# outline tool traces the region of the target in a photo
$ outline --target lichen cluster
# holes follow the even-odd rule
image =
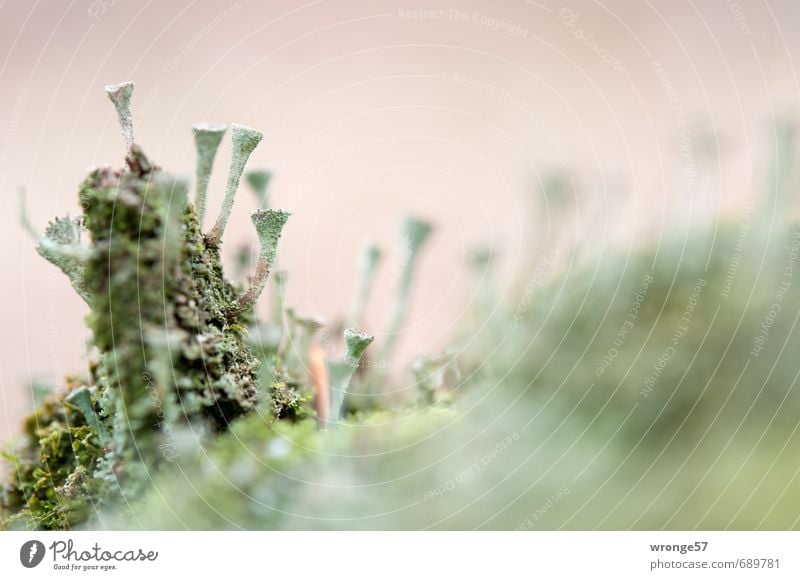
[[[9,528],[68,529],[85,523],[92,515],[135,502],[181,455],[181,436],[189,432],[199,445],[211,445],[241,417],[251,417],[235,433],[254,433],[265,426],[280,432],[277,422],[297,425],[298,434],[333,429],[344,416],[344,402],[372,336],[356,328],[345,329],[340,340],[345,353],[340,358],[321,351],[316,338],[321,322],[284,307],[285,272],[275,272],[271,318],[261,321],[254,309],[276,263],[280,238],[291,213],[268,207],[267,187],[272,173],[260,170],[243,173],[250,156],[263,137],[257,130],[232,124],[232,154],[223,205],[213,226],[206,234],[202,231],[209,181],[217,151],[229,127],[202,123],[193,128],[197,157],[195,199],[189,201],[189,182],[157,167],[134,141],[131,110],[132,82],[105,88],[118,116],[127,148],[125,169],[95,168],[79,186],[80,216],[55,219],[40,237],[26,214],[23,195],[21,206],[22,225],[37,239],[39,253],[62,270],[89,307],[92,352],[89,373],[44,398],[6,454],[13,470],[0,495],[0,526]],[[260,246],[248,285],[227,280],[221,260],[221,243],[242,175],[256,194],[259,208],[251,217]],[[407,261],[397,317],[402,317],[413,267],[413,254]],[[361,313],[375,272],[370,272],[360,291]],[[429,225],[414,219],[409,223],[428,234]],[[423,240],[414,240],[414,254]]]
[[[255,323],[254,304],[265,287],[288,212],[262,208],[252,216],[262,247],[250,287],[244,291],[225,278],[220,256],[221,239],[247,159],[261,138],[260,133],[242,126],[233,126],[234,149],[224,206],[211,233],[203,234],[195,203],[203,210],[212,162],[226,128],[218,125],[212,133],[202,127],[195,129],[198,157],[197,200],[188,202],[188,182],[157,167],[133,141],[130,101],[133,85],[126,83],[106,88],[119,116],[127,148],[125,169],[100,168],[91,172],[80,186],[79,199],[83,212],[78,218],[57,218],[38,239],[38,253],[59,267],[91,308],[86,322],[92,333],[93,361],[89,375],[46,397],[24,424],[24,430],[5,455],[12,465],[12,476],[2,489],[0,516],[5,527],[72,528],[93,513],[123,498],[134,497],[149,478],[175,457],[174,431],[188,425],[214,432],[225,431],[233,420],[257,408],[263,402],[273,420],[305,417],[310,394],[300,383],[290,383],[275,352],[256,354],[247,340],[248,327]],[[23,224],[36,233],[22,206]],[[270,373],[259,372],[263,361],[270,365]],[[259,382],[267,376],[266,388]]]

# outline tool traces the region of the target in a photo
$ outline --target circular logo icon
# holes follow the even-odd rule
[[[30,540],[23,544],[20,550],[20,560],[23,566],[27,568],[33,568],[40,564],[45,555],[45,547],[43,543],[37,540]]]

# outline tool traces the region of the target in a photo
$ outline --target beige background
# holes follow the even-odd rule
[[[34,376],[55,380],[81,369],[87,334],[83,326],[84,308],[61,273],[38,257],[18,224],[15,192],[19,183],[28,186],[32,218],[41,229],[51,216],[77,212],[76,187],[90,165],[122,163],[123,146],[113,112],[102,91],[103,84],[133,79],[136,139],[162,166],[191,174],[194,160],[190,126],[197,121],[238,122],[261,129],[266,135],[251,164],[276,168],[273,203],[295,211],[282,243],[282,266],[290,270],[289,302],[305,312],[332,318],[348,308],[354,291],[354,266],[361,240],[373,237],[388,253],[370,313],[370,327],[380,335],[397,258],[392,253],[399,215],[410,210],[437,223],[437,232],[421,264],[403,355],[442,348],[462,316],[471,288],[463,252],[478,243],[490,243],[502,256],[499,286],[510,302],[533,261],[533,245],[568,245],[577,239],[597,251],[630,242],[634,232],[655,238],[675,220],[705,220],[732,210],[762,176],[763,146],[769,143],[769,118],[796,113],[800,10],[795,1],[634,1],[550,3],[521,0],[394,3],[385,1],[257,1],[135,2],[128,0],[54,2],[0,1],[0,304],[0,440],[14,430],[29,402],[28,381]],[[576,182],[559,222],[536,191],[538,177],[564,167]],[[229,258],[239,243],[254,239],[247,217],[254,200],[245,194],[239,198],[225,239]],[[225,146],[212,185],[211,218],[219,205],[228,154]],[[704,161],[704,142],[718,142],[723,162]],[[422,8],[437,11],[414,19],[407,12]],[[601,54],[620,59],[616,69],[603,62]]]

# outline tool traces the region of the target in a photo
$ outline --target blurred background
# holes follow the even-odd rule
[[[282,239],[281,267],[289,270],[288,305],[330,320],[348,311],[355,293],[357,256],[364,239],[376,240],[387,256],[367,317],[379,338],[388,316],[387,298],[394,284],[392,262],[403,259],[394,248],[401,216],[408,211],[435,222],[437,230],[421,262],[401,356],[445,348],[474,291],[465,256],[476,245],[488,245],[498,256],[498,296],[515,303],[539,248],[583,245],[602,250],[656,240],[678,224],[712,224],[737,212],[766,178],[772,119],[797,115],[798,82],[794,59],[800,52],[800,40],[789,26],[800,18],[800,5],[790,0],[698,3],[508,1],[409,2],[320,0],[305,2],[200,1],[167,3],[97,0],[54,4],[13,0],[0,3],[0,320],[0,440],[16,430],[21,413],[30,406],[30,381],[38,377],[60,384],[64,375],[82,371],[87,333],[82,322],[87,310],[62,274],[40,257],[17,219],[16,189],[26,186],[33,221],[41,230],[53,216],[78,213],[77,188],[90,165],[122,166],[124,145],[103,85],[130,79],[136,83],[133,104],[136,140],[157,163],[173,171],[193,174],[194,152],[190,128],[195,122],[237,122],[260,129],[266,136],[249,164],[275,169],[270,203],[296,212]],[[248,217],[255,200],[244,192],[238,198],[223,250],[231,263],[240,245],[255,239]],[[221,202],[229,149],[224,144],[211,185],[208,221]],[[566,177],[566,194],[557,199],[542,193],[554,172]]]

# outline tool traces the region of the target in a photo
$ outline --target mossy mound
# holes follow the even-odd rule
[[[218,432],[226,430],[231,421],[253,410],[268,397],[276,415],[294,418],[301,416],[305,399],[284,382],[277,382],[275,390],[259,387],[259,359],[245,341],[246,328],[253,322],[252,308],[231,312],[240,290],[224,278],[218,243],[210,244],[201,231],[194,206],[186,200],[186,184],[152,164],[136,144],[129,151],[126,170],[96,169],[81,184],[79,195],[83,216],[54,221],[39,246],[42,254],[68,266],[64,269],[90,305],[88,319],[96,360],[89,378],[46,398],[26,422],[24,432],[8,454],[13,470],[11,480],[3,486],[0,509],[4,527],[69,528],[85,522],[90,513],[121,499],[137,495],[147,480],[175,458],[175,430],[187,425]],[[80,246],[80,231],[89,232],[90,245]],[[80,390],[78,405],[71,398]]]

